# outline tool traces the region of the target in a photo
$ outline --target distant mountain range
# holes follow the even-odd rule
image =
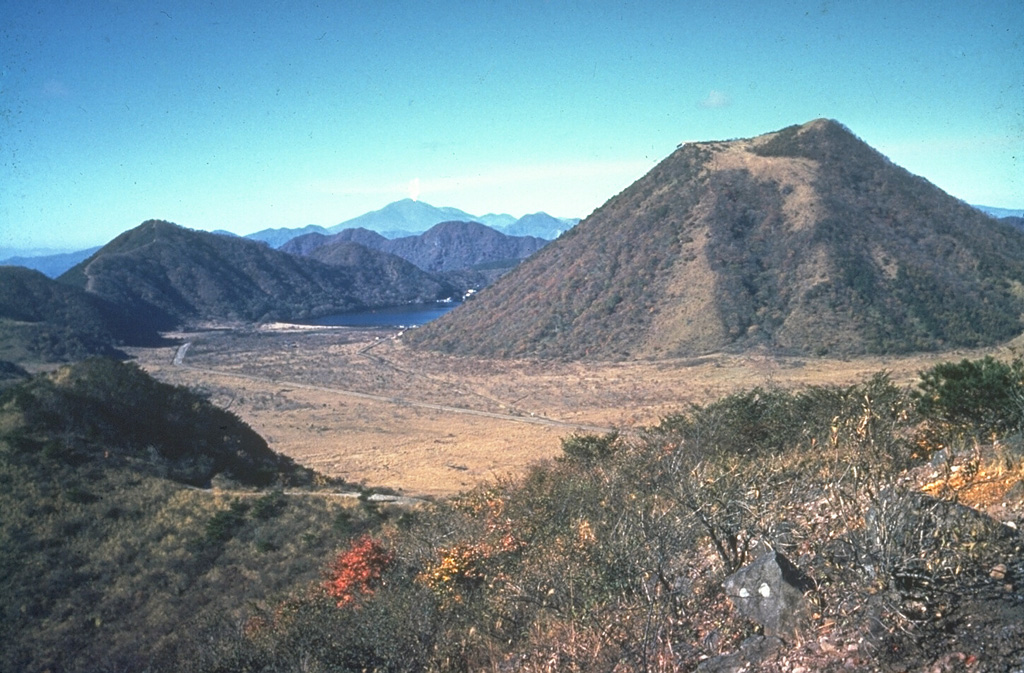
[[[976,208],[989,215],[998,218],[1024,218],[1024,209],[1011,209],[983,206],[975,206]]]
[[[346,311],[462,297],[468,289],[480,289],[548,243],[541,238],[508,236],[477,222],[445,222],[421,234],[391,240],[366,229],[346,229],[335,234],[309,233],[289,241],[282,250],[245,238],[190,230],[167,222],[153,220],[127,231],[88,255],[68,255],[63,261],[80,260],[54,280],[22,266],[0,266],[0,360],[66,361],[97,354],[120,355],[119,346],[156,342],[160,331],[199,322],[298,320]]]
[[[312,233],[329,236],[347,229],[362,228],[379,234],[386,239],[400,238],[423,233],[433,226],[446,221],[478,222],[509,236],[530,236],[547,240],[553,240],[580,222],[579,218],[557,218],[541,212],[517,218],[507,214],[491,214],[475,216],[455,208],[438,208],[422,202],[405,199],[329,228],[313,224],[297,228],[271,228],[248,234],[244,238],[261,241],[273,248],[279,248],[293,239]],[[15,265],[37,270],[54,279],[98,250],[99,245],[83,250],[58,253],[38,253],[28,250],[0,249],[0,255],[7,253],[7,258],[0,258],[0,265]],[[974,206],[980,211],[1024,229],[1024,209],[1011,209],[982,206]],[[233,237],[239,236],[225,230],[217,230],[212,233]]]
[[[328,236],[346,229],[361,228],[381,234],[384,238],[391,239],[421,234],[437,224],[448,221],[478,222],[509,236],[530,236],[547,240],[552,240],[579,222],[579,218],[557,218],[542,212],[526,215],[520,218],[505,214],[472,215],[456,208],[432,206],[423,202],[405,199],[390,204],[379,210],[370,212],[328,228],[313,224],[295,228],[269,228],[240,237],[230,231],[218,230],[212,232],[220,235],[250,239],[265,243],[273,248],[279,248],[294,238],[312,233]],[[12,265],[35,269],[54,279],[97,251],[99,245],[84,250],[61,252],[0,248],[0,265]]]
[[[379,210],[370,212],[328,228],[311,225],[297,229],[268,229],[249,234],[246,238],[263,241],[274,247],[279,247],[293,238],[310,233],[329,235],[347,229],[364,229],[378,233],[388,239],[407,237],[423,233],[437,224],[454,221],[482,223],[500,232],[514,236],[531,236],[548,240],[554,239],[577,223],[579,218],[557,218],[542,212],[516,218],[510,215],[490,214],[478,217],[452,207],[436,207],[421,201],[405,199],[390,204]]]
[[[411,344],[453,353],[506,357],[630,359],[695,356],[711,352],[756,350],[807,355],[885,353],[995,344],[1019,335],[1024,327],[1024,233],[1007,221],[994,219],[895,165],[835,121],[822,119],[746,140],[686,143],[642,178],[463,306],[405,336]]]
[[[19,266],[39,271],[51,278],[55,278],[91,255],[98,250],[100,246],[96,246],[83,250],[64,253],[56,253],[32,256],[17,255],[0,260],[0,266]]]
[[[510,268],[546,245],[548,241],[541,238],[529,236],[509,236],[478,222],[452,221],[434,225],[422,234],[390,239],[365,228],[344,229],[331,236],[315,233],[307,234],[293,239],[279,249],[283,251],[322,260],[326,250],[340,243],[356,243],[401,257],[425,271],[436,272],[454,271],[486,266],[497,268]]]
[[[263,242],[274,248],[278,248],[293,238],[310,233],[329,234],[328,230],[318,225],[311,224],[304,227],[291,229],[287,228],[278,228],[266,229],[245,236],[244,238]],[[213,233],[225,234],[233,236],[230,232],[218,231]]]
[[[100,249],[35,260],[50,272],[78,259],[56,282],[17,266],[0,267],[0,359],[68,360],[96,353],[116,354],[120,345],[155,341],[158,331],[205,321],[300,320],[344,311],[449,298],[502,279],[462,307],[408,336],[412,343],[442,350],[493,356],[580,358],[657,358],[754,349],[806,355],[884,353],[991,344],[1016,336],[1024,326],[1024,221],[1007,210],[971,207],[888,161],[836,121],[818,120],[742,141],[686,143],[645,176],[578,225],[540,213],[520,218],[492,214],[476,218],[460,210],[404,200],[328,229],[312,225],[296,230],[265,230],[266,241],[194,231],[154,219],[122,234]],[[571,226],[556,241],[499,232],[493,226],[512,232]]]

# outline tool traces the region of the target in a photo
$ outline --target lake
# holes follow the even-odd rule
[[[411,304],[360,311],[356,311],[326,316],[306,322],[306,324],[326,326],[375,327],[405,327],[425,324],[443,315],[460,304],[456,302],[446,303]]]

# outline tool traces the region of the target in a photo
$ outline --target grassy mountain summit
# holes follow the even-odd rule
[[[1024,238],[1020,231],[983,214],[890,162],[836,121],[821,119],[753,138],[731,141],[686,143],[623,192],[466,305],[408,336],[412,343],[432,349],[489,356],[616,359],[691,356],[712,352],[758,349],[797,354],[889,353],[997,343],[1015,336],[1024,328]]]
[[[118,236],[92,256],[61,276],[60,280],[99,295],[162,329],[191,320],[257,320],[309,317],[347,310],[445,298],[453,293],[447,284],[407,264],[397,282],[381,282],[380,270],[392,262],[381,253],[364,248],[357,265],[329,265],[293,256],[253,241],[190,230],[171,223],[151,220]]]

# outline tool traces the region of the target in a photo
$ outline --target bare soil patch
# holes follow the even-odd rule
[[[625,430],[655,423],[664,416],[754,386],[776,385],[787,388],[811,385],[854,383],[885,369],[897,383],[912,385],[920,371],[942,360],[979,357],[985,353],[961,351],[913,356],[839,360],[720,354],[700,358],[622,363],[511,361],[452,356],[407,348],[396,331],[343,328],[304,328],[276,325],[259,328],[214,329],[169,335],[191,344],[181,366],[174,365],[177,347],[133,350],[139,364],[158,379],[204,391],[215,403],[235,413],[266,438],[272,448],[330,476],[418,496],[444,496],[468,489],[483,481],[521,472],[528,464],[560,454],[560,439],[575,431],[596,432],[609,427]]]

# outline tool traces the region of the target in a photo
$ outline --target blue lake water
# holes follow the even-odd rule
[[[306,324],[326,326],[378,327],[392,327],[422,325],[443,315],[460,304],[453,302],[447,303],[413,304],[331,315],[310,321]]]

